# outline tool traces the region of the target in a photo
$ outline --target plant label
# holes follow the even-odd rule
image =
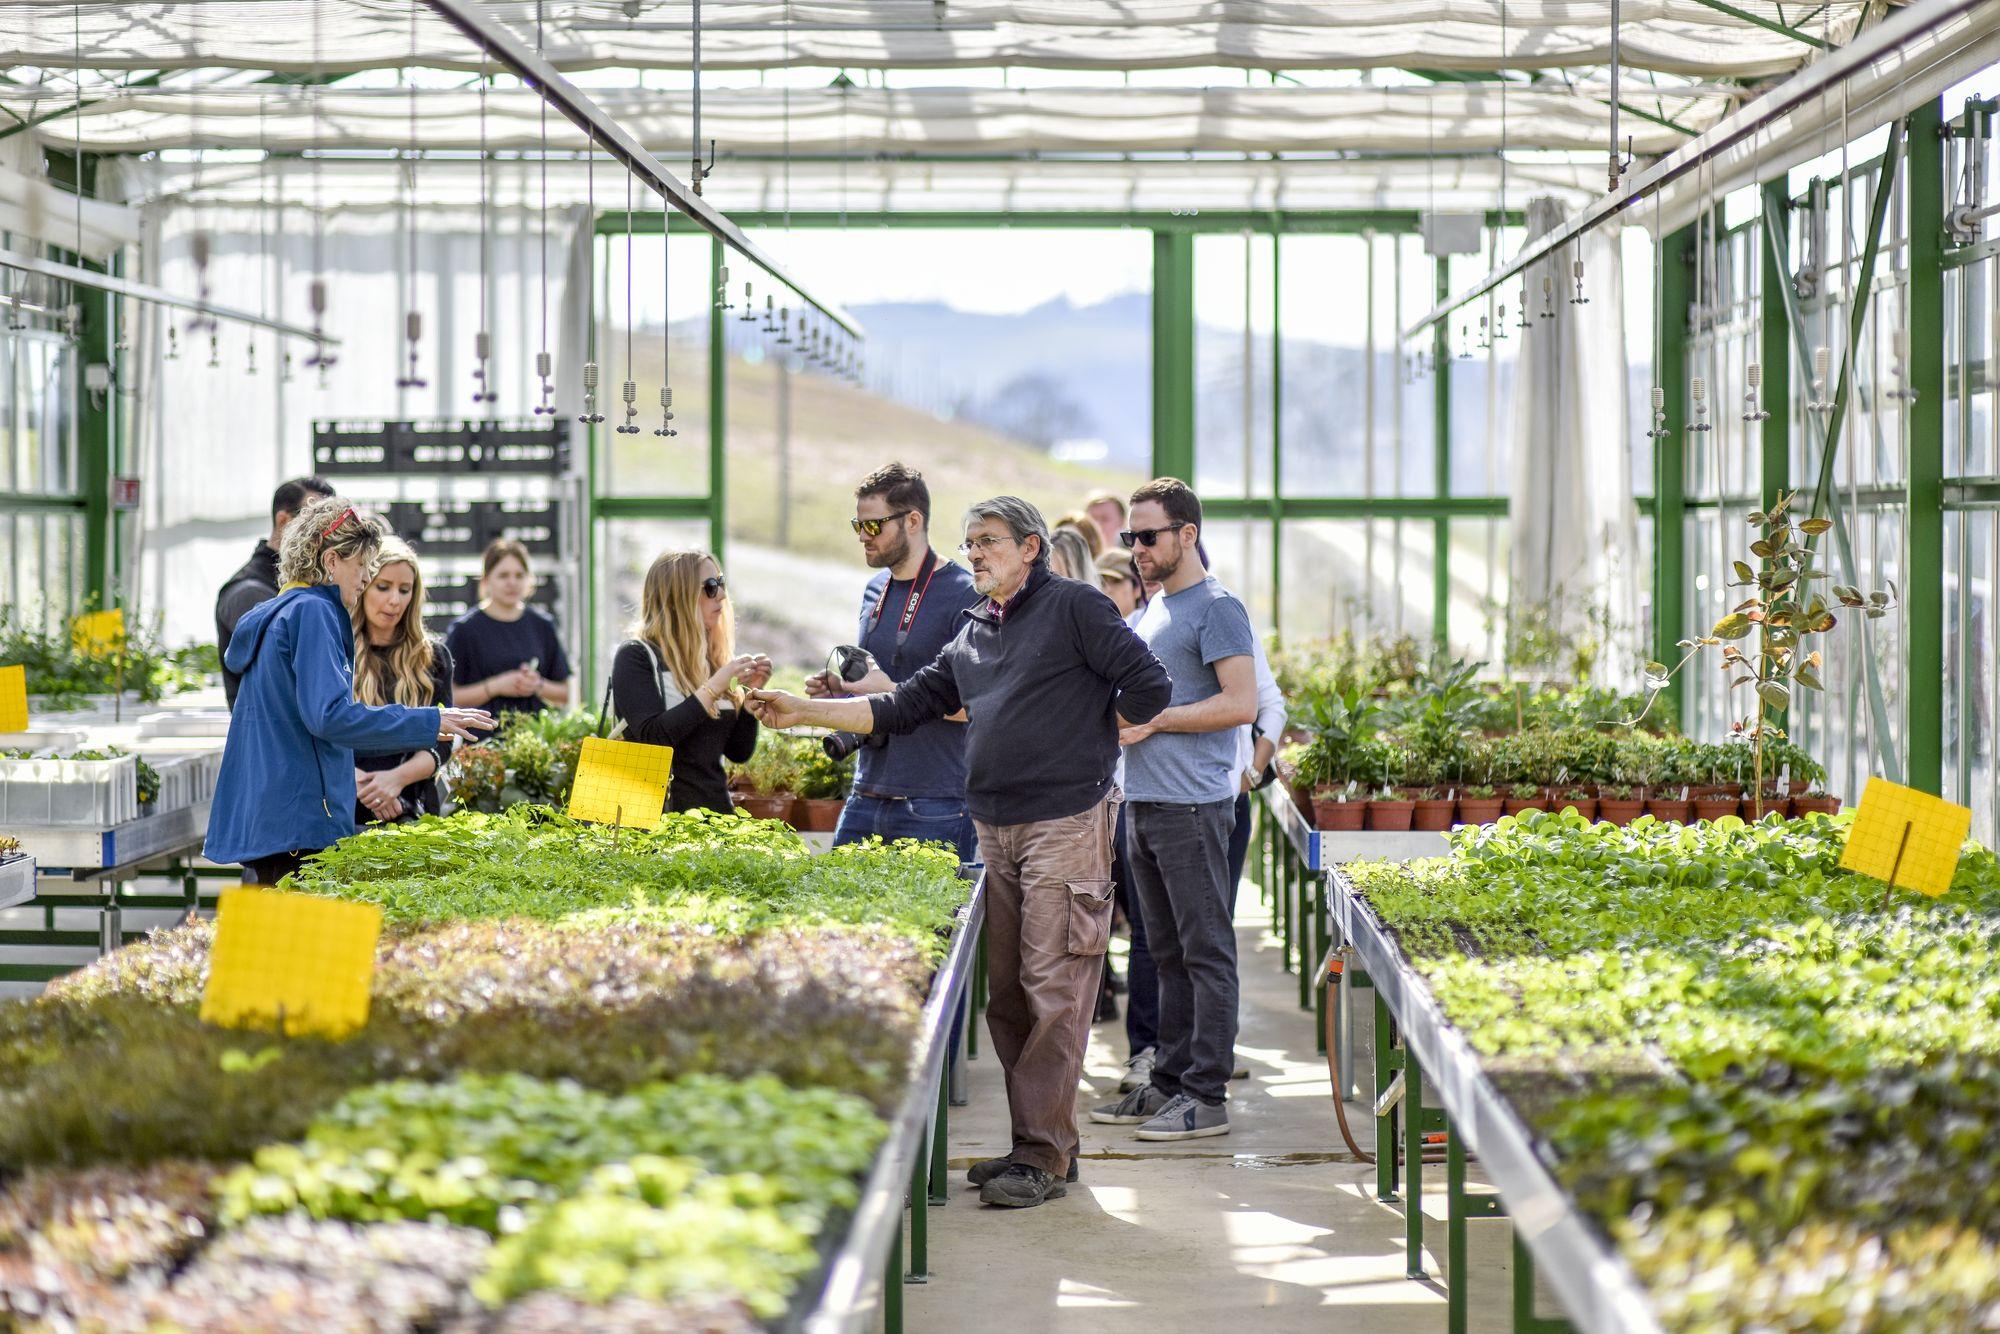
[[[247,887],[222,891],[216,933],[200,1013],[201,1020],[223,1027],[277,1030],[288,1036],[317,1035],[340,1041],[366,1024],[382,912],[375,905]]]
[[[29,722],[26,688],[26,665],[0,666],[0,733],[23,732],[28,728]]]
[[[584,738],[566,813],[574,819],[650,830],[658,824],[666,802],[673,752],[671,747],[591,737]]]
[[[1949,889],[1970,827],[1972,812],[1967,808],[1878,777],[1869,778],[1841,859],[1841,867],[1882,880],[1892,887],[1904,887],[1937,898]]]

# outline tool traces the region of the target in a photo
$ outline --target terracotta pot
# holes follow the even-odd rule
[[[1503,813],[1505,802],[1501,797],[1484,799],[1462,798],[1458,801],[1456,823],[1463,825],[1477,825],[1490,824],[1498,820]]]
[[[1646,803],[1646,812],[1658,820],[1686,824],[1693,819],[1693,802],[1685,799],[1661,797],[1650,797]]]
[[[1624,799],[1600,797],[1598,801],[1598,818],[1618,826],[1624,826],[1639,818],[1645,811],[1647,803],[1644,799]]]
[[[1403,798],[1369,800],[1366,804],[1366,828],[1376,831],[1407,831],[1411,829],[1417,802]]]
[[[1525,798],[1510,797],[1504,798],[1503,813],[1510,816],[1517,815],[1530,811],[1546,811],[1548,806],[1547,797]]]
[[[1550,807],[1558,812],[1573,809],[1586,821],[1594,821],[1597,817],[1599,802],[1596,797],[1581,797],[1559,796],[1551,799]]]
[[[795,800],[789,794],[768,796],[743,795],[736,797],[736,808],[745,814],[758,819],[787,820]]]
[[[1810,813],[1833,815],[1841,809],[1841,801],[1838,797],[1827,795],[1824,796],[1800,796],[1793,799],[1792,804],[1794,817],[1803,816]]]
[[[750,792],[750,778],[744,773],[739,771],[730,773],[726,783],[727,789],[732,795]]]
[[[796,827],[802,831],[831,833],[836,830],[845,800],[839,798],[825,799],[799,798],[794,801],[791,818]]]
[[[1298,811],[1310,818],[1315,802],[1312,790],[1300,784],[1290,784],[1287,790],[1293,804]]]
[[[1317,800],[1310,803],[1315,828],[1322,831],[1357,831],[1363,828],[1367,803],[1356,801],[1325,801]]]
[[[1694,801],[1695,817],[1699,820],[1713,820],[1733,815],[1741,815],[1742,803],[1740,796],[1709,796],[1697,797]]]
[[[1762,814],[1767,815],[1775,813],[1782,819],[1791,819],[1793,812],[1793,800],[1789,795],[1773,792],[1766,792],[1762,800]],[[1751,820],[1758,818],[1758,810],[1754,798],[1746,794],[1741,804],[1741,812],[1744,819]]]
[[[1452,828],[1457,805],[1456,799],[1418,800],[1415,805],[1411,828],[1422,831],[1440,832]]]

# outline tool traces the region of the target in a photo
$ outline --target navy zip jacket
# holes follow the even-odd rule
[[[1172,686],[1167,671],[1102,592],[1036,565],[1016,596],[1000,611],[986,601],[964,612],[965,623],[936,659],[888,693],[869,696],[875,731],[902,735],[964,707],[967,711],[967,799],[971,816],[989,825],[1008,825],[1064,818],[1093,808],[1111,789],[1119,756],[1118,718],[1134,724],[1149,722],[1169,704]]]
[[[353,626],[336,587],[320,585],[288,591],[247,611],[235,628],[225,661],[242,679],[226,742],[203,853],[211,862],[236,863],[286,852],[320,850],[356,832],[355,751],[412,751],[433,744],[439,730],[439,708],[395,705],[367,706],[355,700],[351,662]]]

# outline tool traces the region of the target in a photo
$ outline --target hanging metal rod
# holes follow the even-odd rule
[[[744,234],[741,229],[677,178],[625,129],[555,69],[553,65],[487,14],[478,0],[424,0],[426,4],[502,65],[533,86],[550,105],[596,140],[606,152],[675,209],[758,267],[856,338],[866,337],[862,325],[838,304],[819,300]]]
[[[340,340],[334,337],[315,333],[310,329],[195,298],[185,297],[161,288],[80,267],[0,249],[0,267],[71,283],[150,304],[183,310],[205,316],[264,329],[284,337],[304,339],[326,347],[339,346]]]
[[[1755,135],[1782,117],[1830,91],[1863,68],[1993,0],[1917,0],[1844,47],[1838,48],[1762,97],[1731,114],[1707,132],[1660,159],[1644,171],[1629,176],[1623,190],[1598,200],[1564,225],[1529,243],[1513,258],[1464,291],[1441,302],[1402,333],[1405,341],[1413,340],[1436,323],[1523,273],[1526,269]]]

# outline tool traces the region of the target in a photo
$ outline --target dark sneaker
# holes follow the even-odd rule
[[[1115,994],[1108,988],[1101,988],[1092,1023],[1102,1023],[1115,1021],[1121,1016]]]
[[[1115,1102],[1093,1109],[1089,1116],[1093,1122],[1103,1124],[1135,1125],[1147,1122],[1167,1106],[1171,1100],[1167,1094],[1149,1082]]]
[[[1060,1198],[1066,1194],[1066,1184],[1062,1179],[1029,1164],[1011,1163],[1000,1174],[987,1181],[981,1189],[980,1197],[983,1203],[1004,1207],[1021,1208],[1037,1206],[1046,1200]]]
[[[1231,1129],[1226,1105],[1209,1106],[1185,1093],[1174,1098],[1134,1133],[1137,1139],[1149,1141],[1177,1141],[1228,1134]]]
[[[1010,1156],[978,1161],[967,1172],[967,1183],[973,1187],[982,1187],[989,1181],[1001,1174],[1015,1162]],[[1064,1179],[1066,1183],[1074,1184],[1079,1180],[1078,1160],[1072,1156]]]
[[[1119,1089],[1121,1093],[1129,1093],[1150,1083],[1157,1056],[1157,1048],[1146,1047],[1129,1058],[1125,1064],[1126,1072],[1120,1082]]]

